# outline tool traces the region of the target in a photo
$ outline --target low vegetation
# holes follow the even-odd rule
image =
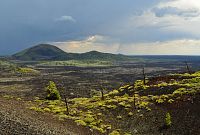
[[[7,60],[0,60],[0,72],[9,73],[15,74],[26,75],[36,75],[40,73],[39,71],[32,68],[23,66],[19,66],[19,65],[14,63]]]
[[[96,60],[69,60],[67,61],[53,61],[41,62],[38,64],[36,65],[41,66],[74,66],[83,67],[87,67],[102,66],[112,66],[113,64],[114,63],[110,61]]]
[[[6,60],[0,60],[0,71],[13,72],[16,70],[17,67],[18,66],[13,63]]]
[[[38,104],[36,106],[29,108],[36,111],[53,113],[58,116],[62,120],[67,119],[71,119],[75,121],[78,125],[86,126],[94,130],[97,130],[102,133],[106,133],[111,135],[124,134],[136,134],[139,130],[125,127],[124,124],[128,124],[133,123],[139,119],[143,120],[147,117],[151,122],[151,118],[147,116],[156,112],[158,113],[158,109],[163,110],[161,114],[164,120],[160,120],[160,126],[165,125],[168,127],[172,127],[172,122],[171,113],[165,111],[160,108],[167,106],[171,106],[175,105],[189,102],[193,102],[193,98],[200,93],[200,71],[192,74],[174,74],[164,77],[159,77],[152,79],[146,79],[144,84],[142,80],[138,80],[133,84],[126,85],[114,90],[104,94],[104,99],[101,98],[101,94],[94,95],[92,98],[75,98],[69,100],[69,114],[65,112],[67,111],[64,101],[60,100],[60,96],[57,90],[55,83],[51,82],[47,88],[49,94],[47,99],[52,99],[50,100],[42,100],[38,99],[34,101]],[[138,125],[137,127],[143,128]]]
[[[16,72],[20,74],[39,74],[39,71],[36,70],[31,68],[25,67],[18,67],[17,69],[16,67]]]

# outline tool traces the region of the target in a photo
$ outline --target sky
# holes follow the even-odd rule
[[[56,46],[68,52],[82,53],[94,50],[104,52],[131,55],[199,55],[200,51],[200,0],[0,0],[0,55],[10,55],[22,50],[41,43],[48,43]]]

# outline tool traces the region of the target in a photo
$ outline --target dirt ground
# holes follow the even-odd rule
[[[61,121],[57,118],[51,114],[46,113],[42,113],[34,111],[32,111],[28,109],[31,105],[31,103],[15,100],[17,99],[8,99],[0,97],[0,134],[3,135],[94,135],[98,133],[92,133],[89,129],[75,125],[77,124],[70,120]]]
[[[33,67],[41,72],[40,74],[35,76],[29,75],[22,75],[24,76],[2,73],[0,75],[0,95],[11,95],[25,98],[30,99],[34,99],[34,97],[38,97],[42,98],[45,97],[45,88],[50,80],[54,81],[57,85],[61,94],[65,94],[69,96],[72,94],[72,97],[92,97],[92,91],[99,91],[103,88],[105,92],[107,92],[120,87],[120,86],[128,83],[132,83],[138,79],[142,79],[142,68],[144,65],[140,63],[135,63],[127,64],[127,63],[120,66],[106,67]],[[170,73],[174,73],[181,72],[185,71],[185,67],[181,63],[171,64],[167,62],[161,63],[147,63],[145,66],[145,72],[148,78],[149,77],[161,75],[165,75]],[[195,69],[199,66],[196,65],[191,65],[192,68]]]
[[[98,91],[103,88],[105,92],[107,92],[117,88],[121,85],[129,83],[133,83],[137,79],[142,79],[142,68],[144,65],[140,63],[129,64],[125,64],[120,66],[108,67],[35,67],[33,68],[40,71],[40,75],[19,75],[7,73],[0,73],[0,134],[5,135],[69,135],[94,135],[98,133],[92,133],[89,129],[82,127],[78,126],[72,121],[60,121],[52,115],[47,113],[41,113],[29,110],[27,107],[30,107],[31,103],[26,102],[32,100],[36,97],[44,98],[46,94],[45,88],[50,80],[55,81],[61,94],[61,95],[66,94],[72,97],[90,97],[93,90]],[[165,75],[171,73],[185,72],[185,65],[182,65],[179,63],[174,64],[166,62],[167,63],[149,63],[145,64],[145,72],[148,77]],[[187,116],[188,121],[187,125],[175,124],[180,126],[173,128],[179,128],[178,133],[182,133],[181,131],[182,127],[186,127],[191,128],[191,126],[196,126],[195,130],[188,133],[196,133],[198,126],[199,121],[196,121],[194,125],[189,125],[193,123]],[[21,97],[24,101],[20,101],[13,99],[6,99],[1,97],[7,95]],[[195,63],[194,65],[191,65],[191,69],[195,70],[199,70],[200,66]],[[200,116],[196,112],[200,112],[192,108],[190,109],[195,111],[190,111],[189,113],[195,112],[195,117],[196,116]],[[173,111],[178,115],[185,115],[178,112],[179,109]],[[199,102],[197,102],[194,107],[198,109]],[[177,119],[176,123],[180,122]],[[172,117],[178,117],[177,115]],[[193,117],[191,120],[195,120]]]

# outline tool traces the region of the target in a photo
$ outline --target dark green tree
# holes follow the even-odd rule
[[[60,94],[57,88],[55,83],[53,81],[49,81],[49,85],[46,87],[47,95],[46,99],[51,100],[60,100],[61,98]]]

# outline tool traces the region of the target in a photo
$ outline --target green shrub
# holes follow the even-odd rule
[[[169,127],[169,125],[170,127],[172,123],[171,119],[171,116],[169,112],[167,113],[166,114],[165,121],[165,125]]]
[[[42,109],[46,112],[50,112],[51,110],[48,108],[47,108]]]
[[[23,99],[21,98],[17,98],[17,100],[21,101]]]
[[[133,114],[134,113],[130,112],[129,111],[128,116],[133,116]]]
[[[200,83],[200,78],[198,77],[190,79],[185,79],[181,82],[186,83]]]
[[[138,105],[138,106],[140,109],[145,108],[148,106],[149,102],[141,101],[143,102],[139,102]]]
[[[169,99],[168,102],[169,104],[170,102],[170,104],[174,102],[174,100],[173,99]]]
[[[52,107],[52,112],[55,113],[60,113],[64,111],[64,109],[62,107],[56,106],[53,108]]]
[[[58,90],[57,89],[56,85],[53,81],[49,81],[49,84],[46,88],[46,90],[48,94],[46,98],[46,99],[51,100],[60,100],[61,98],[61,97]]]
[[[84,116],[86,117],[82,120],[85,120],[83,121],[87,123],[91,123],[96,120],[94,118],[92,115],[88,114]]]
[[[102,113],[97,113],[97,116],[102,116]]]
[[[168,84],[165,82],[163,82],[157,85],[159,87],[166,87]]]
[[[108,95],[112,96],[116,95],[120,92],[118,90],[114,90],[108,93],[110,94]]]
[[[135,80],[134,88],[135,90],[139,90],[144,89],[142,90],[149,88],[149,86],[143,84],[145,83],[141,80],[137,80],[136,82]],[[147,82],[146,83],[149,81],[147,80],[146,79]]]
[[[181,96],[185,94],[187,90],[185,89],[187,88],[180,88],[178,89],[173,92],[173,96]]]
[[[36,70],[31,68],[25,67],[27,68],[18,68],[17,71],[18,73],[25,74],[38,74],[40,72]]]
[[[160,104],[164,103],[164,100],[160,98],[156,100],[156,103]]]
[[[65,114],[59,114],[58,117],[59,115],[59,120],[63,121],[65,119],[69,118],[69,116]]]
[[[44,112],[44,110],[38,107],[33,107],[35,106],[31,107],[28,109],[33,110],[39,112]]]
[[[126,102],[124,101],[123,101],[118,104],[125,107],[126,106]]]
[[[107,105],[106,107],[109,109],[114,109],[118,107],[115,105]]]

